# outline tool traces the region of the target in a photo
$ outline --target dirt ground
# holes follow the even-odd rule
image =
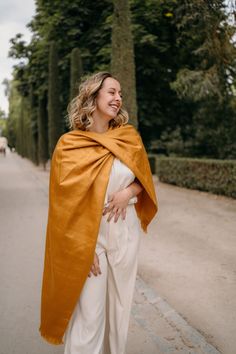
[[[157,184],[156,190],[159,200],[159,212],[157,217],[151,225],[149,235],[142,238],[142,249],[140,257],[139,275],[153,288],[195,328],[199,331],[215,346],[224,354],[236,354],[236,348],[236,225],[236,200],[203,192],[185,189],[161,183]]]
[[[236,201],[231,199],[163,184],[155,181],[159,203],[159,213],[150,226],[148,235],[143,235],[139,257],[139,269],[133,305],[127,349],[127,354],[154,354],[173,353],[184,354],[211,353],[236,354]],[[0,354],[62,354],[64,348],[47,345],[38,334],[41,283],[48,201],[48,172],[34,166],[28,161],[8,152],[6,157],[0,156],[0,277],[1,284],[0,301]]]

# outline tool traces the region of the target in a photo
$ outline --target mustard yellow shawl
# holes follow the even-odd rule
[[[75,130],[65,134],[59,139],[52,158],[50,177],[49,200],[49,208],[44,267],[41,304],[41,322],[40,331],[42,336],[49,342],[53,344],[61,344],[63,336],[90,269],[93,259],[109,176],[114,157],[119,159],[130,168],[143,186],[143,190],[138,196],[138,201],[135,205],[136,211],[141,223],[142,229],[147,233],[147,227],[157,211],[157,202],[151,173],[147,155],[140,136],[134,127],[129,124],[115,129],[110,129],[106,132],[101,134],[87,131]]]

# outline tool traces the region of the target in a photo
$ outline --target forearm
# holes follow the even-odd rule
[[[130,195],[130,199],[138,195],[143,189],[142,185],[140,183],[137,178],[125,189],[127,189]]]

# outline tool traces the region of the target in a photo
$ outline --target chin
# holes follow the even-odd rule
[[[116,118],[117,116],[117,114],[113,113],[115,114],[109,114],[107,117],[107,118],[109,121]]]

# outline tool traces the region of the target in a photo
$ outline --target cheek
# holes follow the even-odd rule
[[[103,106],[102,102],[99,98],[97,101],[96,99],[96,109],[98,110],[102,110]]]
[[[103,109],[109,105],[109,97],[108,97],[105,95],[101,95],[101,96],[97,98],[96,105],[98,109]]]

